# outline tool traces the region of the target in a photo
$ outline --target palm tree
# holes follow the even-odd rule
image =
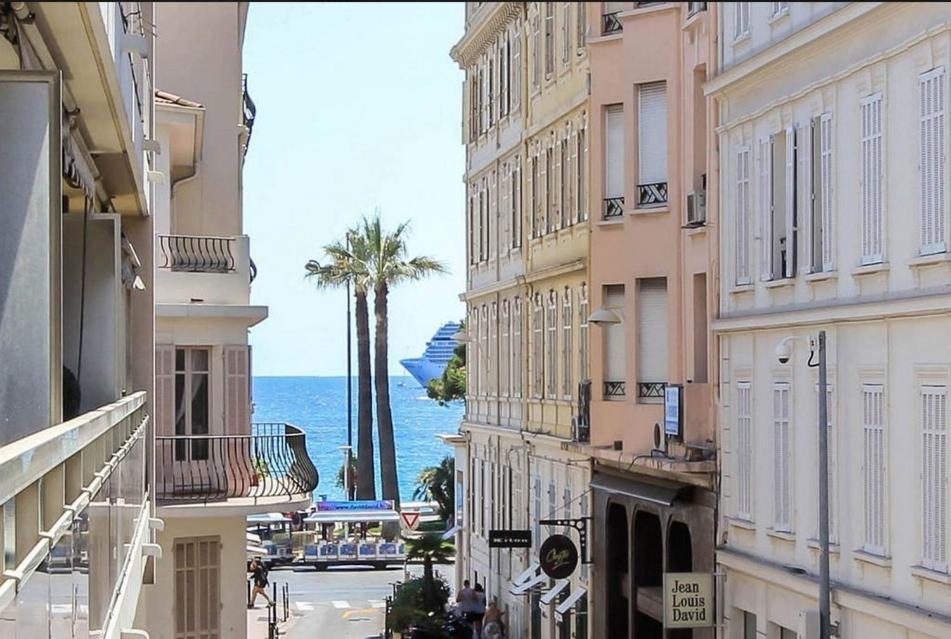
[[[315,260],[309,260],[305,266],[307,279],[313,279],[319,288],[339,288],[349,283],[353,286],[355,305],[358,357],[358,413],[357,484],[356,495],[358,499],[375,499],[375,482],[370,355],[370,339],[367,294],[372,285],[365,254],[358,249],[366,244],[354,243],[355,235],[354,230],[348,230],[346,243],[338,241],[323,247],[329,263],[322,264]]]
[[[440,533],[427,533],[416,538],[407,540],[407,552],[406,556],[408,561],[423,561],[423,579],[424,605],[426,610],[431,610],[436,598],[436,593],[433,563],[448,563],[453,554],[453,546],[442,539]]]
[[[350,486],[346,486],[347,480],[344,475],[347,462],[341,464],[337,474],[336,483],[337,487],[347,490],[347,499],[352,500],[356,499],[357,486],[359,483],[356,459],[351,459],[349,463],[350,470],[349,479]]]
[[[406,237],[409,227],[407,222],[401,223],[392,233],[383,229],[378,213],[372,219],[364,218],[361,230],[352,239],[355,250],[359,247],[361,253],[366,255],[368,275],[374,291],[375,335],[374,378],[380,450],[383,498],[393,501],[398,510],[400,503],[395,444],[389,393],[388,364],[388,317],[387,302],[390,289],[404,282],[418,280],[435,273],[442,273],[447,270],[442,263],[430,257],[422,256],[406,259]]]
[[[454,511],[454,459],[450,456],[446,456],[439,465],[425,468],[419,474],[417,480],[417,487],[414,493],[414,498],[436,501],[443,522],[447,522]]]

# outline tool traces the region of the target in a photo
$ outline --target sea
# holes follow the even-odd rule
[[[343,463],[344,452],[339,448],[347,444],[346,377],[268,377],[253,377],[253,422],[286,422],[300,427],[306,434],[307,449],[319,472],[319,484],[314,493],[315,499],[344,499],[344,489],[337,485],[337,475]],[[462,401],[443,406],[426,397],[426,391],[410,376],[390,376],[390,398],[394,425],[400,494],[403,501],[412,501],[420,471],[427,467],[437,465],[446,456],[452,454],[452,449],[438,438],[436,434],[457,432],[464,412]],[[374,438],[375,470],[377,474],[377,495],[381,496],[378,434],[374,404]],[[355,452],[357,441],[357,377],[352,378],[353,397],[353,439]]]

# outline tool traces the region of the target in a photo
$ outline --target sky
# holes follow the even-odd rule
[[[322,246],[343,237],[345,230],[378,207],[386,227],[410,219],[409,254],[428,255],[444,261],[451,273],[394,289],[390,294],[389,373],[405,374],[398,359],[421,355],[426,342],[443,322],[462,319],[465,309],[458,296],[465,288],[464,214],[464,148],[461,142],[461,72],[449,56],[450,47],[462,36],[464,3],[416,4],[305,4],[251,3],[244,49],[244,67],[257,114],[244,172],[244,220],[258,274],[252,286],[252,303],[269,306],[269,318],[251,330],[254,375],[342,375],[346,373],[345,292],[319,290],[303,278],[307,259],[323,260]]]

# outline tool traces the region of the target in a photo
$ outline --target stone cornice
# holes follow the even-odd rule
[[[472,29],[468,29],[465,35],[450,51],[450,55],[464,71],[475,58],[482,53],[491,41],[502,31],[505,26],[519,14],[522,6],[522,2],[499,2],[494,5],[489,13]]]

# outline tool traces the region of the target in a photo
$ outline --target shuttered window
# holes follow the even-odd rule
[[[175,398],[175,347],[171,345],[156,345],[155,360],[155,413],[156,435],[163,436],[170,436],[174,434]]]
[[[638,279],[637,315],[638,319],[637,332],[637,345],[638,383],[662,383],[668,380],[667,358],[668,353],[667,344],[668,317],[667,308],[667,284],[665,278]]]
[[[613,323],[604,325],[601,332],[603,340],[603,351],[605,364],[603,373],[605,382],[626,382],[626,350],[626,334],[623,323]],[[625,302],[625,285],[605,285],[604,290],[604,304],[606,308],[623,317]],[[620,395],[624,395],[623,390]]]
[[[885,445],[884,386],[874,384],[866,384],[862,386],[863,406],[863,458],[865,525],[863,549],[868,553],[885,556],[886,464]]]
[[[502,301],[501,307],[500,330],[500,345],[499,365],[500,369],[499,394],[504,397],[511,397],[511,347],[510,338],[511,334],[510,313],[510,301],[507,299]]]
[[[532,364],[533,368],[532,377],[533,382],[532,387],[532,396],[535,398],[541,398],[543,393],[543,384],[544,328],[543,324],[544,320],[544,303],[541,295],[539,292],[535,297],[533,306],[532,325],[532,335],[533,349]]]
[[[623,108],[620,104],[607,107],[605,115],[605,199],[623,198],[624,194],[624,133]]]
[[[588,316],[589,304],[588,304],[586,284],[582,282],[579,298],[579,353],[580,365],[579,372],[581,380],[589,380],[589,374]]]
[[[544,45],[545,49],[544,53],[545,57],[545,71],[546,77],[550,76],[554,70],[554,55],[555,49],[554,42],[555,18],[553,2],[542,2],[544,9],[544,18],[545,40]]]
[[[638,185],[667,183],[667,102],[665,81],[640,85],[639,90],[638,114]]]
[[[521,63],[521,21],[517,21],[514,29],[510,36],[512,53],[511,58],[512,67],[510,72],[511,78],[510,98],[511,106],[511,111],[515,111],[520,103],[521,91],[521,74],[522,70]]]
[[[737,2],[733,4],[734,20],[734,39],[739,39],[750,33],[750,2]]]
[[[833,117],[831,113],[827,113],[813,119],[810,143],[811,148],[802,155],[812,157],[812,166],[808,168],[812,183],[811,194],[808,201],[811,208],[807,208],[808,215],[805,219],[810,223],[811,239],[809,245],[812,272],[827,272],[835,269],[834,259],[835,238],[834,225],[833,142]]]
[[[573,370],[572,361],[574,353],[573,346],[573,336],[572,332],[573,326],[572,293],[570,288],[566,287],[563,294],[562,307],[562,342],[561,346],[562,360],[562,394],[564,399],[570,400],[573,395]]]
[[[943,67],[929,71],[919,77],[920,127],[920,238],[922,254],[934,254],[946,251],[945,227],[946,222],[945,187],[945,73]]]
[[[760,276],[762,280],[771,280],[773,273],[773,256],[772,249],[773,225],[772,221],[773,211],[772,166],[773,150],[772,137],[764,137],[759,144],[758,181],[758,194],[760,229],[759,233],[761,250],[760,265]]]
[[[491,302],[490,319],[488,329],[488,346],[487,360],[488,370],[488,395],[495,397],[498,395],[498,367],[499,363],[498,350],[498,307],[496,302]]]
[[[558,294],[552,289],[549,293],[547,309],[547,331],[545,348],[546,352],[546,378],[547,382],[546,397],[555,398],[558,391],[558,372],[557,363],[558,339],[557,335],[558,329]]]
[[[561,30],[560,28],[562,43],[562,61],[565,66],[569,64],[569,59],[571,44],[570,14],[571,2],[562,2]]]
[[[516,297],[513,306],[512,329],[511,333],[512,373],[512,396],[517,398],[521,397],[523,380],[521,326],[522,328],[522,305],[520,297]]]
[[[947,550],[947,529],[948,507],[947,474],[947,389],[942,386],[923,386],[921,390],[921,417],[923,458],[922,463],[922,506],[923,512],[922,523],[923,529],[922,562],[924,566],[933,570],[944,572],[948,571]]]
[[[541,526],[539,522],[544,518],[542,514],[541,483],[540,477],[536,476],[533,479],[533,540],[541,539]]]
[[[219,639],[219,619],[221,603],[219,593],[220,541],[218,537],[177,539],[174,546],[174,599],[175,639]]]
[[[752,410],[751,387],[749,382],[739,381],[736,388],[737,432],[737,516],[750,522],[753,518],[752,483],[753,446],[752,441]]]
[[[586,221],[588,218],[588,212],[586,172],[587,160],[586,133],[586,128],[580,128],[577,134],[577,154],[578,158],[576,175],[577,179],[576,195],[577,209],[577,221]]]
[[[575,2],[577,14],[576,17],[576,47],[579,55],[583,53],[585,45],[586,29],[587,29],[586,22],[587,2]]]
[[[225,434],[232,435],[250,433],[250,401],[249,350],[247,345],[224,346],[225,388]]]
[[[540,85],[541,73],[541,51],[540,28],[540,16],[536,13],[532,19],[532,81],[533,89],[537,90]]]
[[[750,199],[750,148],[743,148],[737,152],[736,177],[736,245],[735,253],[736,261],[736,284],[741,285],[751,283],[750,253],[751,204]]]
[[[790,388],[788,382],[774,383],[773,390],[773,438],[774,458],[773,462],[774,470],[774,529],[778,531],[792,532],[792,489],[790,472],[791,468],[792,458],[790,424]]]
[[[780,255],[780,268],[783,276],[790,278],[796,276],[797,260],[797,235],[796,202],[797,176],[796,170],[797,156],[797,131],[795,127],[790,127],[786,129],[784,150],[785,158],[785,173],[782,188],[774,187],[776,193],[782,193],[784,198],[783,216],[781,220],[774,216],[774,225],[785,224],[781,237],[776,239],[776,249]]]
[[[883,194],[882,186],[883,180],[883,100],[881,94],[876,94],[861,100],[861,199],[862,221],[862,264],[881,263],[884,259]]]
[[[831,544],[837,542],[837,489],[838,485],[837,468],[837,442],[836,437],[834,396],[832,387],[827,385],[827,413],[828,459],[829,512],[829,535]],[[817,502],[816,525],[816,538],[818,538],[818,504]],[[819,459],[818,452],[818,436],[816,440],[817,464]],[[818,383],[815,387],[816,397],[818,401]],[[818,478],[818,465],[817,467],[815,478]]]

